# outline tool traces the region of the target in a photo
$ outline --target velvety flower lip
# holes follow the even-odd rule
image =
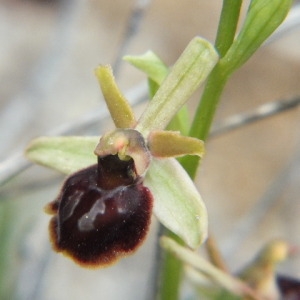
[[[52,244],[55,250],[68,256],[81,265],[87,267],[105,266],[113,263],[121,257],[130,253],[145,239],[150,223],[153,199],[152,195],[148,188],[144,187],[142,181],[135,173],[133,160],[121,161],[117,155],[109,155],[103,158],[99,159],[99,163],[74,173],[67,178],[58,197],[46,207],[47,211],[54,215],[50,221],[49,230]]]
[[[212,45],[207,41],[197,37],[191,41],[137,122],[130,105],[117,86],[110,66],[99,66],[96,70],[96,75],[116,129],[103,135],[100,139],[96,137],[43,137],[32,141],[26,151],[27,157],[33,161],[71,175],[66,180],[57,198],[47,206],[47,211],[53,215],[49,225],[51,239],[54,249],[69,256],[81,265],[91,267],[104,266],[114,262],[119,258],[134,251],[145,238],[151,219],[152,209],[161,223],[176,234],[191,248],[196,249],[207,237],[207,212],[203,201],[194,184],[185,171],[174,158],[188,154],[202,156],[204,152],[204,144],[200,140],[182,135],[178,132],[164,130],[169,122],[198,86],[203,82],[218,60],[218,56]]]

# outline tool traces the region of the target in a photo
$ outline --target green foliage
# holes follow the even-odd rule
[[[225,74],[229,74],[242,66],[262,44],[276,29],[282,22],[285,18],[290,8],[293,1],[291,0],[252,0],[249,7],[244,23],[237,37],[233,42],[225,56],[221,59],[220,64],[222,67],[222,71]]]

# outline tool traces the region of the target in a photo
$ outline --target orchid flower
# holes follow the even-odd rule
[[[55,169],[68,175],[57,198],[46,207],[46,211],[53,215],[49,227],[52,244],[54,249],[72,258],[75,262],[87,267],[105,266],[134,251],[145,239],[150,223],[152,212],[164,226],[179,236],[188,247],[194,249],[200,246],[207,237],[207,213],[205,205],[193,182],[175,158],[184,155],[204,155],[204,142],[192,137],[183,136],[178,132],[164,130],[170,121],[195,90],[206,78],[217,62],[218,56],[212,45],[204,39],[197,37],[192,40],[176,63],[139,119],[137,121],[128,102],[117,87],[110,66],[100,66],[95,70],[102,92],[116,129],[100,137],[41,137],[32,141],[26,151],[27,157],[34,162]]]

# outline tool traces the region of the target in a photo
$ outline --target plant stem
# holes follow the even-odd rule
[[[164,251],[163,264],[160,281],[161,285],[159,291],[159,300],[166,300],[175,299],[173,300],[179,299],[180,289],[180,284],[182,277],[182,273],[183,265],[181,261],[171,253],[168,251]],[[179,238],[170,231],[165,230],[165,235],[171,238],[182,245],[182,243]]]
[[[190,136],[196,137],[204,140],[207,138],[211,125],[219,100],[227,79],[222,72],[221,68],[217,65],[210,75],[207,82],[203,95],[190,130]],[[224,0],[216,43],[216,46],[222,56],[224,55],[230,46],[233,40],[237,24],[241,4],[241,0],[236,1],[235,5],[232,5],[233,0]],[[161,299],[178,299],[181,274],[182,266],[181,262],[169,253],[166,253],[165,261],[163,270],[162,279]],[[195,157],[187,157],[186,161],[183,158],[183,166],[192,178],[195,178],[197,168],[199,159]],[[172,297],[170,297],[170,293],[172,293]]]
[[[219,62],[209,76],[192,124],[189,135],[198,138],[202,140],[206,140],[209,134],[215,112],[219,102],[221,94],[229,76],[227,72],[226,73]],[[233,42],[237,26],[242,0],[223,0],[223,4],[215,44],[215,46],[219,52],[221,59],[225,54]],[[195,178],[196,172],[200,161],[198,157],[182,157],[182,164],[193,180]]]
[[[189,135],[203,140],[207,139],[217,107],[219,103],[221,95],[229,75],[224,72],[220,64],[217,64],[209,76],[192,124]],[[234,39],[241,8],[242,0],[224,0],[215,44],[221,58],[224,56],[230,47]],[[226,266],[223,261],[216,243],[215,243],[214,238],[210,236],[206,245],[209,255],[217,265],[226,271]],[[199,157],[188,157],[183,159],[182,164],[191,177],[191,178],[195,178],[197,169],[200,161]]]
[[[207,138],[220,97],[228,78],[227,74],[224,74],[221,66],[217,64],[209,76],[200,102],[191,127],[189,135],[204,140]],[[236,29],[242,0],[224,0],[215,45],[221,57],[226,54],[226,53],[234,39]],[[175,300],[179,299],[179,292],[182,273],[182,262],[180,261],[170,253],[165,253],[165,256],[162,269],[160,295],[159,300]],[[199,162],[199,158],[191,156],[182,157],[181,163],[192,179],[196,178],[195,177]],[[177,242],[179,238],[173,235],[173,237]],[[170,238],[170,233],[168,235]]]
[[[231,45],[234,39],[241,8],[242,0],[224,0],[218,28],[217,35],[215,43],[215,46],[219,52],[220,57],[224,56]]]
[[[205,140],[209,132],[210,127],[221,93],[226,82],[227,77],[222,75],[220,68],[215,68],[210,75],[199,106],[190,131],[190,135]],[[175,300],[179,299],[179,292],[182,273],[182,263],[170,253],[166,253],[162,268],[162,272],[160,294],[159,300]],[[183,157],[181,161],[182,164],[192,179],[194,180],[199,160],[192,156],[188,157]],[[172,237],[178,242],[178,237]]]
[[[265,6],[264,1],[252,1],[246,19],[246,21],[237,39],[234,41],[242,0],[223,0],[223,5],[215,45],[219,53],[221,59],[210,73],[190,129],[189,135],[205,141],[208,136],[217,107],[219,103],[221,94],[230,75],[246,61],[257,49],[262,43],[276,28],[282,21],[288,10],[291,0],[281,1],[267,1],[269,6]],[[165,263],[163,267],[164,273],[161,290],[165,292],[160,299],[165,300],[173,299],[178,300],[181,273],[182,268],[180,262],[173,258],[166,257]],[[180,162],[192,179],[194,179],[200,161],[198,157],[183,157]],[[208,251],[212,254],[217,253],[218,258],[219,252],[214,243],[210,243]],[[267,19],[260,15],[262,7],[267,15]],[[256,294],[251,295],[251,290],[248,295],[257,300]],[[177,272],[175,277],[173,272]],[[218,266],[221,263],[217,261]],[[277,10],[280,13],[276,14]]]

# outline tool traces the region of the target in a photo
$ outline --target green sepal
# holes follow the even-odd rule
[[[200,84],[204,81],[215,65],[218,60],[218,54],[212,45],[208,41],[198,37],[195,37],[188,45],[171,70],[171,71],[163,82],[139,120],[136,129],[142,133],[145,137],[153,130],[160,130],[165,129],[177,112],[183,106]]]
[[[163,81],[169,73],[169,69],[157,55],[151,51],[147,51],[145,54],[138,56],[125,56],[124,59],[143,72],[148,76],[149,96],[151,100],[156,93]],[[186,105],[184,105],[173,118],[168,125],[168,130],[180,130],[182,134],[187,135],[189,128],[189,114]]]
[[[99,137],[91,137],[69,136],[61,137],[42,137],[32,140],[32,141],[27,148],[25,154],[30,161],[56,170],[65,174],[70,174],[78,170],[97,163],[97,157],[93,152],[99,141]]]
[[[190,247],[195,249],[203,243],[207,236],[207,224],[208,220],[206,207],[202,199],[193,182],[178,162],[174,158],[162,159],[153,158],[146,175],[144,183],[150,190],[154,197],[154,213],[159,220],[164,226],[177,235]]]

